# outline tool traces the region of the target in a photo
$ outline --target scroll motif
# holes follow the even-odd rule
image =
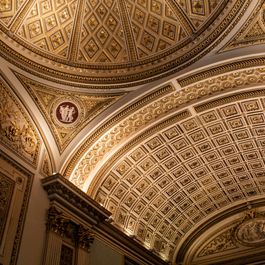
[[[205,246],[199,254],[199,258],[200,257],[211,255],[213,254],[222,252],[227,250],[236,248],[236,246],[233,241],[233,228],[231,229],[229,229],[216,237],[208,244]]]

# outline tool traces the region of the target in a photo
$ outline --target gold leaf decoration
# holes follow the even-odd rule
[[[1,97],[0,106],[0,142],[30,162],[35,165],[38,157],[40,145],[40,140],[36,131],[35,130],[33,125],[20,105],[18,101],[10,91],[7,85],[1,77],[0,82],[0,99]]]
[[[241,29],[235,36],[228,44],[225,48],[223,48],[224,51],[250,46],[252,45],[263,44],[265,43],[265,18],[264,14],[265,10],[265,4],[261,5],[261,0],[260,3],[254,11],[251,17],[249,18]]]

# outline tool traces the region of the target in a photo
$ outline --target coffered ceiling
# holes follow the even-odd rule
[[[265,177],[264,173],[265,119],[265,55],[264,50],[265,30],[264,1],[225,0],[221,1],[155,0],[95,0],[91,1],[71,0],[0,0],[0,39],[1,95],[7,103],[0,104],[1,144],[24,158],[22,162],[27,164],[44,175],[59,172],[112,213],[112,224],[161,258],[175,264],[211,264],[212,259],[219,262],[241,253],[255,253],[261,246],[260,241],[250,239],[246,242],[240,239],[248,224],[261,225],[264,214]],[[14,111],[9,114],[7,110],[12,104]],[[19,116],[21,122],[15,122]]]

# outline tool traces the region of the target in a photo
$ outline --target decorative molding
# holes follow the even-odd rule
[[[208,229],[201,233],[201,236],[197,238],[197,240],[192,243],[189,250],[185,252],[186,258],[183,260],[185,264],[245,264],[245,261],[259,261],[264,260],[264,244],[261,243],[262,239],[262,230],[256,229],[261,223],[261,227],[265,219],[264,209],[264,205],[261,200],[259,206],[255,207],[253,202],[248,201],[245,205],[245,210],[243,206],[238,213],[235,212],[230,216],[225,215],[222,217],[220,212],[220,220],[209,221],[209,225]],[[244,242],[249,240],[252,242]],[[260,242],[256,242],[256,240],[260,240]]]
[[[264,216],[264,201],[262,196],[247,201],[247,204],[245,200],[240,203],[232,205],[228,208],[208,218],[207,221],[202,223],[193,230],[181,245],[176,256],[175,264],[221,264],[245,264],[245,260],[257,261],[264,260],[264,249],[263,245],[260,249],[254,247],[252,248],[244,246],[235,240],[235,232],[237,227],[246,220],[250,218],[245,215],[250,212],[249,209],[259,209],[258,216]],[[223,226],[219,226],[220,223],[223,223]]]
[[[216,95],[221,92],[225,92],[233,89],[246,88],[249,86],[262,85],[265,81],[265,68],[261,67],[258,68],[244,70],[234,73],[230,73],[203,81],[197,83],[183,88],[181,91],[170,94],[163,98],[155,101],[150,105],[136,111],[131,117],[127,114],[128,118],[115,126],[104,139],[98,140],[94,138],[88,139],[71,160],[67,168],[64,172],[68,177],[70,175],[71,171],[78,162],[79,158],[77,157],[84,157],[76,169],[74,175],[72,172],[71,180],[77,185],[81,187],[89,173],[95,166],[98,161],[89,159],[93,156],[103,158],[103,153],[98,154],[96,149],[87,144],[93,140],[95,146],[105,146],[109,142],[108,146],[116,144],[129,135],[129,132],[125,133],[125,128],[131,124],[132,124],[132,116],[135,125],[140,124],[134,127],[130,125],[131,132],[139,130],[139,125],[141,126],[145,125],[145,119],[149,118],[147,125],[156,120],[160,115],[164,115],[183,106],[211,96]],[[241,100],[258,96],[259,97],[265,94],[260,90],[238,94],[238,96],[233,95],[216,101],[220,102],[211,103],[207,102],[200,105],[195,105],[195,110],[199,112],[218,106],[218,104],[226,104],[237,100]],[[83,177],[82,167],[87,168]],[[106,131],[107,128],[105,126],[99,129]],[[161,113],[157,117],[157,109]],[[149,112],[149,116],[144,114]],[[87,152],[86,156],[83,155]],[[117,140],[118,137],[121,140]]]
[[[189,76],[177,79],[178,83],[182,86],[180,87],[195,86],[199,84],[197,83],[203,84],[203,82],[209,82],[211,81],[206,79],[215,78],[223,78],[221,77],[216,77],[219,75],[223,75],[225,80],[225,76],[233,75],[235,76],[238,74],[234,72],[237,71],[245,71],[245,73],[251,74],[251,72],[256,69],[257,67],[262,74],[264,71],[265,57],[261,56],[257,57],[255,57],[250,59],[246,59],[230,63],[225,64],[205,70]],[[251,69],[245,69],[247,68],[253,68]],[[247,71],[250,70],[250,72]]]
[[[263,196],[265,192],[265,185],[263,169],[264,124],[265,118],[264,112],[265,94],[262,98],[259,93],[253,95],[251,91],[244,98],[239,100],[235,93],[231,95],[233,102],[214,105],[202,112],[191,117],[183,116],[184,119],[175,120],[166,119],[135,137],[109,157],[102,167],[98,169],[88,189],[88,193],[111,212],[115,225],[129,234],[133,235],[144,244],[151,248],[157,246],[158,252],[168,255],[173,252],[178,242],[197,224],[208,216],[222,210],[232,203],[249,200],[255,196]],[[89,171],[84,170],[82,174],[87,176]]]
[[[3,242],[3,235],[5,230],[6,224],[7,219],[10,208],[10,206],[14,190],[15,182],[14,180],[6,176],[0,172],[0,192],[1,190],[0,197],[0,206],[1,204],[0,211],[0,242]]]
[[[42,174],[47,177],[48,176],[52,175],[53,171],[52,173],[52,167],[48,152],[45,149],[45,153],[42,161],[41,171],[41,175]]]
[[[116,135],[119,130],[121,135],[126,131],[125,137],[126,137],[133,132],[135,132],[145,124],[152,124],[153,118],[157,118],[168,112],[172,112],[173,108],[170,101],[170,97],[174,91],[174,88],[171,84],[166,86],[160,87],[155,90],[124,109],[113,118],[109,120],[98,129],[95,133],[86,140],[70,160],[64,172],[67,177],[70,177],[72,171],[81,158],[87,153],[89,149],[93,150],[105,146],[107,141],[110,141],[108,145],[108,149],[102,150],[105,152],[111,148],[115,144],[117,144],[117,140],[115,138],[119,137],[121,141],[123,139]],[[100,138],[109,130],[111,130],[111,133],[107,135],[105,139]],[[85,180],[81,180],[79,183],[75,182],[76,185],[81,187]],[[148,112],[152,114],[152,119],[150,119],[150,116],[146,115]],[[97,154],[98,157],[102,157],[105,153],[100,153],[102,154]],[[125,129],[126,125],[131,128]],[[98,146],[97,141],[101,141]],[[90,157],[90,153],[86,156]],[[99,161],[95,161],[94,164]],[[165,98],[166,94],[168,96]]]
[[[108,161],[108,166],[107,166],[102,169],[98,171],[88,189],[87,193],[91,195],[95,195],[95,191],[98,189],[99,185],[105,177],[104,177],[107,172],[120,158],[125,156],[131,150],[132,150],[143,141],[151,136],[155,135],[162,130],[164,130],[169,126],[177,123],[191,116],[191,114],[187,109],[176,114],[170,118],[154,126],[147,130],[143,133],[136,137],[122,148],[113,155]],[[136,159],[138,160],[137,156],[137,154],[135,158]]]
[[[43,186],[46,191],[47,191],[50,201],[56,200],[60,201],[61,205],[65,205],[70,211],[71,208],[73,212],[76,213],[76,208],[81,214],[82,218],[94,224],[101,222],[108,219],[110,215],[110,213],[78,188],[66,179],[59,174],[55,174],[42,180]],[[72,198],[70,203],[69,198]]]
[[[87,228],[82,225],[78,224],[77,224],[73,221],[72,220],[70,216],[68,217],[66,216],[59,210],[54,206],[51,206],[48,211],[47,223],[46,226],[48,231],[52,231],[64,238],[68,238],[73,242],[74,246],[78,246],[87,250],[89,250],[94,240],[94,234],[91,228]]]
[[[10,157],[0,150],[0,160],[2,160],[1,165],[1,169],[5,169],[5,163],[9,167],[8,172],[5,176],[8,178],[13,178],[13,174],[21,175],[16,178],[15,189],[19,188],[20,192],[22,192],[21,197],[17,195],[17,199],[21,200],[20,208],[18,213],[17,211],[17,216],[15,217],[17,221],[15,225],[14,235],[8,235],[13,237],[13,245],[11,245],[11,250],[6,249],[6,253],[10,250],[10,258],[8,264],[15,265],[17,261],[22,235],[25,219],[29,201],[31,190],[33,179],[33,174],[26,169],[15,161]],[[3,175],[2,171],[0,175]],[[23,176],[23,179],[20,177]]]
[[[219,253],[221,257],[221,253],[227,251],[227,250],[236,249],[237,247],[234,242],[233,239],[233,237],[234,227],[228,229],[222,233],[218,235],[203,248],[198,255],[198,257],[202,257],[211,255]]]
[[[231,50],[244,47],[251,46],[251,45],[264,44],[265,42],[265,19],[264,17],[265,5],[263,0],[260,0],[258,5],[257,6],[253,11],[250,18],[246,21],[242,28],[239,31],[219,52],[220,53]]]
[[[234,232],[234,241],[238,244],[245,246],[252,247],[257,247],[262,246],[264,245],[265,237],[265,231],[264,227],[265,223],[265,213],[263,212],[259,212],[254,209],[252,210],[246,211],[244,218],[243,217],[240,223],[235,227]]]
[[[96,26],[92,34],[83,30],[85,41],[94,41],[93,47],[100,46],[108,40],[112,51],[104,48],[102,54],[96,57],[96,61],[91,63],[77,61],[68,63],[65,59],[66,47],[69,32],[66,27],[70,24],[65,22],[65,15],[61,14],[59,9],[53,10],[50,6],[46,7],[47,18],[42,18],[46,21],[40,24],[39,20],[29,22],[35,7],[29,12],[25,20],[28,27],[11,34],[8,28],[1,26],[2,34],[9,36],[3,39],[5,43],[1,42],[3,54],[5,58],[22,67],[26,66],[44,75],[57,76],[64,80],[83,82],[93,84],[108,84],[123,83],[127,85],[135,85],[135,82],[145,83],[173,73],[194,62],[215,46],[208,46],[218,39],[217,43],[232,29],[240,17],[245,13],[246,9],[251,1],[236,0],[230,1],[224,0],[219,3],[213,2],[210,8],[202,0],[199,7],[195,5],[185,5],[173,12],[168,4],[162,1],[156,1],[148,12],[141,4],[128,1],[126,7],[131,17],[125,19],[129,22],[123,24],[123,31],[111,32],[111,27],[107,28],[102,24],[100,28]],[[125,62],[115,61],[115,55],[121,46],[118,42],[123,39],[122,32],[129,32],[133,32],[140,60],[133,62]],[[100,15],[109,11],[112,16],[111,23],[119,19],[116,14],[117,10],[113,6],[113,0],[106,3],[101,2],[96,4],[94,16],[96,21],[101,21]],[[42,65],[19,54],[8,47],[9,38],[38,56],[41,61]],[[188,21],[196,27],[196,34],[187,35],[183,26],[183,19],[179,21],[174,12],[180,12],[182,17],[184,12]],[[41,40],[38,31],[42,34],[42,32],[51,28],[48,34],[52,34],[40,47],[36,46]],[[75,4],[66,4],[66,10],[74,10]],[[148,18],[142,24],[139,19],[144,19],[149,14]],[[57,29],[59,24],[66,30]],[[76,69],[75,74],[71,74],[72,69]],[[42,24],[47,25],[41,31]],[[20,32],[23,36],[24,40],[18,35]],[[171,35],[178,31],[178,36]],[[175,37],[173,41],[169,38]],[[145,30],[141,30],[144,25]],[[159,34],[155,33],[159,29]],[[45,8],[41,5],[40,9]]]
[[[264,89],[258,89],[253,91],[239,92],[229,96],[223,97],[219,99],[209,101],[200,105],[195,106],[194,108],[198,113],[215,108],[216,107],[234,102],[243,100],[248,99],[260,97],[264,97],[265,96],[265,92]]]

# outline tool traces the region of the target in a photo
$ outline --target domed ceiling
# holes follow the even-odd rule
[[[123,0],[119,1],[109,0],[54,0],[3,0],[0,5],[1,49],[13,54],[13,60],[24,67],[28,66],[39,73],[47,74],[65,79],[94,84],[115,84],[135,82],[132,84],[147,82],[170,74],[198,60],[224,31],[230,31],[229,26],[236,16],[244,13],[238,11],[247,6],[250,1],[234,0],[196,0],[192,1],[184,0]]]
[[[264,198],[265,192],[264,158],[265,134],[265,52],[265,32],[264,1],[218,0],[165,0],[89,0],[0,0],[0,67],[1,93],[17,106],[10,114],[4,102],[0,107],[0,127],[9,133],[1,135],[7,148],[14,150],[32,164],[34,172],[39,169],[44,176],[59,172],[111,212],[114,225],[161,258],[173,264],[211,264],[212,257],[219,259],[218,254],[225,255],[257,251],[256,245],[244,246],[233,239],[239,223],[243,223],[245,210],[258,205],[262,209],[254,216],[265,216]],[[27,121],[32,129],[35,123],[36,141],[25,143],[31,147],[37,146],[31,156],[19,141]],[[21,117],[21,134],[12,135],[14,123],[3,119]],[[250,214],[254,224],[260,222]]]

